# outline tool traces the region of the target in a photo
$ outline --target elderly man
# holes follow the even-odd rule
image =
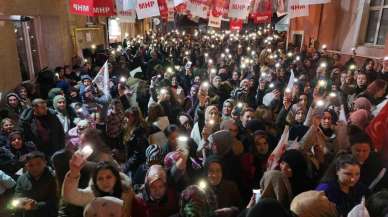
[[[47,104],[45,100],[39,98],[32,101],[32,108],[26,109],[22,114],[19,120],[18,126],[23,132],[25,136],[27,141],[33,141],[36,145],[38,150],[42,152],[48,156],[50,156],[56,151],[64,147],[65,138],[64,131],[62,126],[60,122],[54,113],[47,108]]]

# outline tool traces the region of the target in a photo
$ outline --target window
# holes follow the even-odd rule
[[[388,0],[371,0],[370,3],[369,17],[368,22],[366,35],[365,42],[369,44],[376,45],[384,45],[387,32],[388,32]]]

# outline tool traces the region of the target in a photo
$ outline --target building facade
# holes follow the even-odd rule
[[[92,44],[107,47],[109,42],[109,37],[107,25],[108,21],[108,17],[92,17],[73,15],[69,13],[69,0],[0,0],[0,72],[1,76],[0,83],[0,92],[4,92],[13,88],[19,83],[24,80],[33,80],[37,72],[46,67],[52,69],[57,66],[70,65],[73,57],[81,54],[82,49],[90,47]],[[148,19],[134,24],[120,24],[123,35],[131,36],[142,33],[149,29]]]

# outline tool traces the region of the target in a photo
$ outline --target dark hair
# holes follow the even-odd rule
[[[105,161],[103,161],[98,163],[96,168],[95,169],[92,174],[92,180],[93,182],[92,189],[96,197],[111,196],[118,198],[121,198],[122,191],[121,178],[119,171],[111,162]],[[98,173],[102,170],[109,170],[112,172],[116,179],[115,185],[114,185],[112,194],[105,192],[98,188],[97,183],[97,177]]]
[[[242,116],[247,112],[251,112],[255,113],[255,110],[254,109],[250,107],[245,107],[247,108],[244,108],[240,114],[240,116]]]
[[[357,160],[352,154],[345,152],[341,152],[339,153],[338,153],[335,159],[326,171],[324,175],[321,180],[321,183],[326,183],[334,180],[338,180],[338,178],[336,174],[336,172],[343,168],[347,165],[356,165],[360,166],[359,162]]]
[[[372,142],[369,136],[369,135],[362,131],[356,134],[350,134],[349,139],[351,147],[352,146],[356,144],[365,143],[366,143],[370,146],[372,146]]]
[[[26,163],[31,160],[34,159],[39,158],[43,160],[46,160],[45,154],[39,151],[33,151],[29,153],[24,156],[24,163]]]
[[[173,124],[172,124],[168,126],[164,131],[165,136],[168,137],[173,133],[179,130],[179,127],[177,125]]]
[[[371,217],[386,217],[388,214],[388,205],[387,207],[388,201],[388,190],[383,190],[374,194],[367,200],[366,205],[368,211]]]
[[[152,123],[156,121],[160,117],[165,116],[165,113],[163,107],[158,103],[153,103],[149,106],[148,111],[148,115],[147,122],[151,124]]]

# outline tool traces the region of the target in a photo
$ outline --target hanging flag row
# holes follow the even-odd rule
[[[70,0],[70,13],[74,14],[92,16],[116,16],[120,18],[121,22],[135,22],[136,18],[141,19],[152,17],[159,16],[166,21],[173,21],[175,13],[187,15],[189,19],[195,21],[200,18],[209,19],[209,26],[217,27],[221,27],[221,21],[229,21],[233,20],[233,26],[237,29],[236,23],[240,24],[240,20],[252,19],[257,24],[271,22],[272,14],[275,10],[279,16],[288,13],[290,18],[304,16],[308,16],[309,5],[330,3],[330,0]]]

